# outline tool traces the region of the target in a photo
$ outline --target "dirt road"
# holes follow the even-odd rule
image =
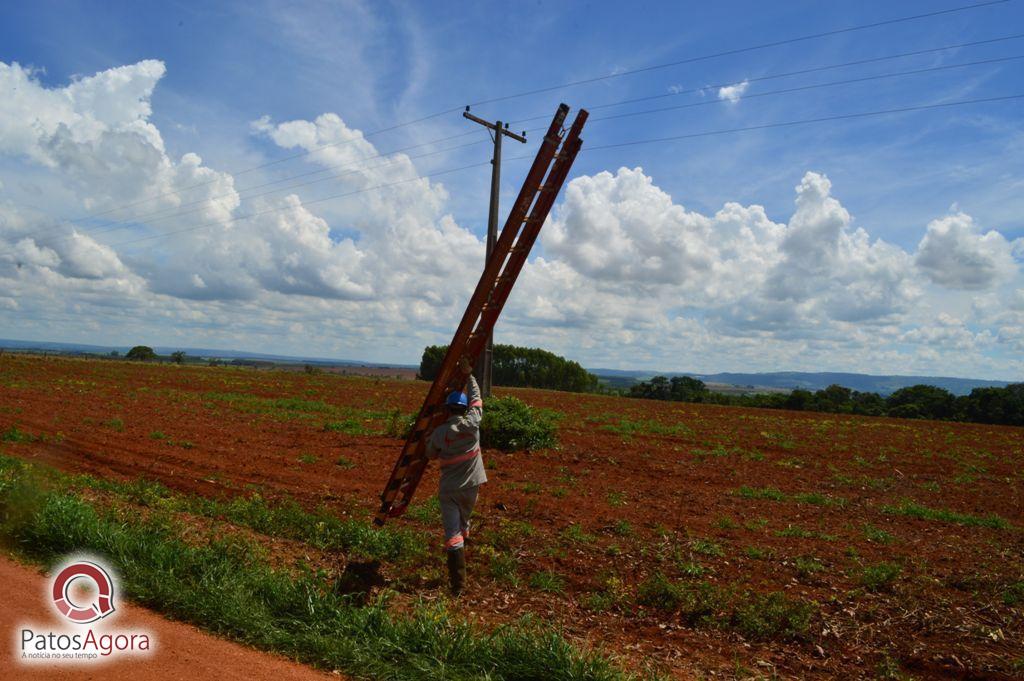
[[[342,678],[336,675],[322,673],[290,661],[211,636],[192,626],[166,620],[152,612],[121,601],[117,603],[118,612],[117,628],[145,630],[153,633],[156,642],[153,654],[147,658],[104,663],[70,666],[43,663],[26,666],[15,659],[15,628],[20,622],[51,623],[57,628],[56,615],[43,597],[47,586],[47,579],[35,570],[17,563],[5,556],[0,556],[0,579],[7,603],[2,616],[2,644],[0,648],[0,665],[5,679],[97,681],[114,678],[130,678],[140,681],[163,679],[218,679],[224,681],[253,681],[259,679],[273,679],[277,681],[319,681]]]

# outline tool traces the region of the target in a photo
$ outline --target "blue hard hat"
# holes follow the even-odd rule
[[[458,391],[454,391],[448,395],[446,399],[446,406],[455,407],[468,408],[468,399],[465,393]]]

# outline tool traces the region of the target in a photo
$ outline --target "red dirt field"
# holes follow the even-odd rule
[[[1006,427],[720,407],[529,390],[496,390],[562,413],[558,450],[485,454],[490,481],[482,493],[476,530],[481,542],[468,548],[472,587],[455,608],[486,626],[532,613],[562,627],[569,637],[616,653],[628,668],[648,663],[677,678],[1024,678],[1024,430]],[[3,355],[0,359],[0,433],[15,427],[36,441],[3,442],[3,453],[97,476],[155,479],[175,490],[210,496],[247,494],[255,488],[267,497],[290,497],[311,508],[322,504],[340,515],[370,515],[402,443],[397,437],[325,430],[325,423],[347,422],[343,431],[385,432],[388,411],[415,411],[428,387],[422,382],[237,369],[169,366]],[[690,623],[677,612],[639,604],[638,588],[657,573],[679,583],[700,582],[738,593],[780,593],[814,607],[809,627],[794,637],[753,635],[718,618]],[[384,568],[406,599],[444,597],[439,583],[440,541],[435,564],[426,565],[418,588]],[[496,550],[483,542],[489,534],[503,533],[506,554],[518,564],[519,584],[491,577],[487,567]],[[439,522],[393,520],[440,539]],[[543,592],[537,572],[560,576],[564,586]],[[422,503],[437,486],[433,469],[418,492]],[[923,507],[931,517],[911,517]]]

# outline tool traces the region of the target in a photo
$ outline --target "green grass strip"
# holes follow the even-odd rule
[[[995,514],[991,514],[984,516],[978,516],[956,512],[946,509],[933,509],[908,500],[903,500],[899,505],[895,506],[888,505],[883,507],[882,512],[926,520],[933,520],[959,524],[964,526],[987,527],[995,529],[1006,529],[1010,527],[1010,523],[1005,519]]]
[[[527,619],[485,633],[451,615],[442,604],[417,606],[409,615],[389,613],[385,595],[364,606],[336,593],[316,574],[274,569],[246,542],[230,536],[193,544],[183,541],[180,527],[166,515],[152,514],[145,518],[137,513],[98,508],[68,490],[50,488],[32,466],[0,455],[0,537],[24,557],[49,565],[71,552],[90,552],[105,557],[120,573],[123,592],[135,602],[260,649],[269,650],[318,667],[370,678],[403,679],[547,679],[616,681],[631,678],[604,656],[579,650],[548,625]]]

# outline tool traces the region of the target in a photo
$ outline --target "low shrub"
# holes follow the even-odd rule
[[[531,450],[555,447],[557,443],[556,430],[557,414],[549,410],[535,409],[513,396],[498,398],[492,398],[486,404],[481,425],[481,442],[483,446],[506,451]]]

